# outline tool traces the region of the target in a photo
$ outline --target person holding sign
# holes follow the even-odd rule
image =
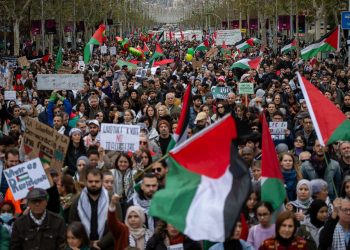
[[[47,210],[46,208],[48,203],[48,193],[43,189],[39,188],[35,188],[27,193],[28,206],[30,209],[29,213],[18,218],[14,224],[11,239],[11,250],[30,249],[44,249],[49,250],[64,249],[65,243],[66,229],[64,221],[60,216]]]

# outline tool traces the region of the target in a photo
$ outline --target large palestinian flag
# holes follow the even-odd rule
[[[249,38],[249,39],[241,41],[235,44],[236,48],[241,52],[247,49],[252,47],[257,44],[261,43],[261,41],[259,39],[255,38]]]
[[[234,228],[235,223],[239,217],[241,209],[249,194],[251,186],[251,182],[248,168],[238,154],[237,148],[234,147],[232,143],[237,136],[235,121],[231,115],[228,115],[218,122],[200,132],[179,146],[170,151],[170,161],[172,161],[172,165],[167,176],[167,181],[165,189],[158,191],[154,196],[151,203],[150,212],[151,215],[166,221],[194,240],[209,240],[215,242],[222,242],[231,236]]]
[[[274,210],[278,209],[283,204],[286,197],[286,191],[284,185],[284,180],[281,171],[274,143],[273,142],[265,116],[263,114],[262,121],[262,153],[261,168],[262,172],[261,191],[261,200],[268,202],[273,206]]]
[[[87,64],[89,63],[93,49],[93,46],[96,45],[102,45],[104,41],[105,37],[105,25],[100,25],[99,27],[86,45],[84,49],[84,63]]]
[[[350,140],[350,120],[347,120],[346,116],[327,98],[321,93],[321,91],[311,84],[308,80],[297,73],[298,78],[300,86],[310,114],[313,124],[315,130],[319,141],[321,145],[328,145],[334,143],[339,140]]]
[[[301,55],[302,59],[307,60],[315,56],[320,52],[330,52],[339,50],[340,46],[340,28],[338,25],[334,30],[330,32],[317,41],[313,43],[305,48],[301,50]]]
[[[297,40],[295,39],[291,39],[293,40],[289,40],[281,49],[281,53],[284,54],[282,53],[287,53],[291,51],[296,50],[297,46]]]
[[[262,57],[258,57],[253,59],[245,58],[240,60],[232,64],[230,68],[231,70],[235,68],[239,68],[244,70],[248,70],[253,69],[257,70],[262,60]]]

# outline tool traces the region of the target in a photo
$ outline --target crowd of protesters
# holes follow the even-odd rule
[[[230,70],[236,49],[228,46],[232,56],[218,54],[214,58],[206,57],[204,52],[196,52],[195,58],[202,61],[202,66],[195,68],[184,58],[188,47],[195,48],[199,43],[194,41],[176,42],[161,43],[166,58],[175,60],[171,64],[160,66],[154,73],[149,69],[144,77],[138,77],[134,69],[116,64],[118,59],[127,57],[119,47],[116,56],[103,55],[97,50],[83,72],[79,71],[78,62],[82,52],[69,49],[64,50],[63,66],[75,74],[84,73],[84,86],[81,90],[45,91],[37,89],[37,74],[56,74],[54,55],[48,61],[38,60],[23,68],[11,65],[4,60],[0,64],[0,74],[2,81],[0,97],[0,123],[1,127],[0,148],[1,159],[0,174],[0,249],[113,249],[117,250],[132,249],[146,250],[177,249],[340,249],[350,249],[350,141],[341,141],[324,148],[319,142],[295,75],[297,70],[308,79],[350,119],[350,70],[344,66],[341,53],[333,53],[317,60],[302,61],[296,52],[285,55],[274,53],[267,47],[257,46],[240,53],[236,59],[262,55],[263,59],[258,70]],[[171,225],[149,214],[150,203],[154,194],[165,187],[168,168],[166,158],[167,148],[177,127],[182,107],[182,98],[187,85],[192,86],[192,101],[190,111],[190,123],[187,133],[189,137],[218,121],[229,112],[248,129],[247,136],[240,140],[239,152],[250,170],[253,186],[231,238],[223,243],[196,242],[188,238]],[[16,202],[13,198],[3,171],[29,159],[23,151],[22,142],[28,117],[38,120],[70,138],[68,149],[62,171],[51,168],[48,173],[52,179],[52,187],[47,190],[36,188],[28,192],[27,198]],[[261,164],[261,125],[258,116],[264,111],[268,122],[287,122],[286,134],[274,139],[287,194],[284,209],[275,212],[271,204],[260,200]],[[102,122],[141,126],[139,149],[134,152],[106,151],[100,144],[100,130]],[[254,83],[254,95],[238,95],[238,85],[241,81]],[[214,86],[226,86],[232,88],[226,99],[216,99],[212,92]],[[5,100],[3,91],[16,90],[16,100]],[[153,50],[155,41],[148,44]]]

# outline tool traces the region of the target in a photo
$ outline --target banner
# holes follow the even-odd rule
[[[23,142],[24,146],[25,154],[32,158],[39,157],[43,162],[47,162],[50,166],[56,168],[60,172],[63,166],[66,153],[68,148],[69,140],[67,136],[59,134],[56,130],[42,123],[31,118],[26,119],[26,128],[25,132],[23,136]]]
[[[216,41],[215,40],[216,45],[222,45],[225,40],[225,45],[233,45],[238,42],[242,40],[242,37],[241,32],[239,29],[235,29],[233,30],[217,30],[217,34]]]
[[[84,79],[83,74],[38,74],[37,77],[37,89],[40,90],[78,90],[83,89],[84,85]]]
[[[223,87],[215,86],[217,87],[213,87],[211,91],[213,95],[214,98],[217,99],[227,99],[228,93],[230,93],[232,89],[231,87]]]
[[[249,82],[245,82],[247,83],[239,83],[238,86],[238,93],[241,94],[254,94],[254,84]]]
[[[11,190],[15,200],[19,200],[25,198],[27,195],[28,191],[34,188],[41,188],[46,189],[50,188],[49,180],[47,176],[40,160],[37,158],[32,160],[15,166],[7,169],[3,170],[3,172]]]
[[[102,123],[100,132],[101,136],[101,145],[105,150],[109,150],[127,152],[129,151],[134,152],[139,149],[139,142],[140,126],[134,125],[111,124]]]

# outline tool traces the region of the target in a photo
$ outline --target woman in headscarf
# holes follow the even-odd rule
[[[320,200],[314,200],[311,204],[309,208],[308,213],[310,220],[306,221],[297,231],[297,235],[302,237],[307,241],[309,250],[317,250],[317,249],[319,245],[319,238],[321,230],[323,227],[328,217],[328,207],[326,203],[324,201]]]
[[[297,189],[297,199],[288,203],[286,206],[286,209],[295,213],[296,217],[298,221],[302,221],[305,219],[305,215],[307,212],[311,204],[312,200],[311,194],[312,194],[311,182],[305,179],[303,179],[298,182],[296,189]]]

